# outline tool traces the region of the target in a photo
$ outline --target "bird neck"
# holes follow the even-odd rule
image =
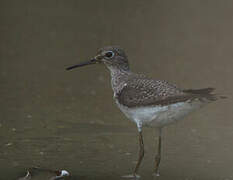
[[[118,93],[124,86],[128,79],[128,78],[132,72],[128,69],[130,68],[124,68],[114,67],[110,67],[108,66],[109,71],[110,69],[111,78],[111,82],[112,88],[114,92],[114,93]]]

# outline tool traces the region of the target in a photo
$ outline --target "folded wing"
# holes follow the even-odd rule
[[[213,88],[209,88],[194,90],[191,89],[187,90],[182,90],[178,88],[174,85],[167,83],[169,82],[163,81],[150,79],[140,78],[136,78],[127,82],[125,85],[117,95],[118,102],[125,106],[130,107],[150,106],[155,105],[166,105],[187,101],[191,101],[195,99],[205,102],[217,100],[216,95],[212,94],[212,93],[214,89]]]

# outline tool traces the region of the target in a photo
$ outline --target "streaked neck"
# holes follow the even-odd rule
[[[125,68],[113,67],[107,66],[110,72],[111,76],[111,82],[112,88],[114,92],[114,93],[118,93],[124,86],[124,85],[128,79],[129,76],[132,72],[128,69],[130,68]]]

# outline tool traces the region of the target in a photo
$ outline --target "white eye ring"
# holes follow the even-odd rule
[[[105,57],[109,58],[109,59],[113,57],[114,57],[115,53],[112,51],[108,51],[105,53]]]

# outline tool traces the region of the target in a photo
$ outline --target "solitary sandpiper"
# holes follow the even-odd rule
[[[158,80],[152,79],[142,74],[137,74],[130,71],[128,59],[123,49],[113,46],[109,46],[100,49],[94,58],[86,62],[66,68],[67,70],[92,64],[102,63],[106,65],[111,74],[111,83],[114,94],[113,98],[120,109],[127,117],[127,118],[136,123],[139,134],[139,155],[137,163],[132,175],[126,177],[140,177],[137,175],[139,167],[144,156],[144,146],[142,132],[142,128],[145,126],[157,128],[159,132],[158,145],[158,151],[155,157],[155,164],[154,171],[155,175],[159,175],[159,166],[161,158],[161,136],[163,127],[184,117],[191,112],[199,108],[208,103],[217,99],[217,96],[212,93],[214,89],[210,88],[199,89],[193,90],[194,89],[183,90],[174,85],[162,80]]]

